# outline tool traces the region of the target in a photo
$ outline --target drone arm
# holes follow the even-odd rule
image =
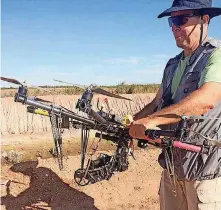
[[[15,98],[15,102],[18,102],[29,105],[45,110],[49,112],[52,112],[58,115],[62,114],[67,116],[71,118],[90,125],[93,126],[95,125],[94,121],[91,120],[80,116],[73,113],[68,112],[65,110],[60,109],[62,108],[52,106],[50,105],[37,102],[32,99],[22,95],[16,94]]]
[[[107,124],[107,121],[105,119],[92,109],[90,109],[89,114],[92,118],[93,116],[93,120],[94,119],[101,124]]]

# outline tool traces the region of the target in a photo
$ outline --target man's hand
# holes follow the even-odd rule
[[[130,128],[129,132],[130,136],[132,136],[134,138],[141,139],[145,139],[146,135],[145,136],[145,131],[148,129],[160,129],[156,127],[157,125],[154,120],[147,117],[148,118],[143,118],[133,122],[129,127]]]

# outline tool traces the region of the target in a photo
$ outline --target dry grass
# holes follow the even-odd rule
[[[21,162],[23,159],[23,153],[21,151],[13,150],[8,150],[10,151],[6,151],[2,152],[1,157],[5,159],[3,160],[7,161],[5,162],[8,163],[12,164]]]
[[[100,86],[104,89],[110,92],[118,94],[129,94],[148,93],[154,93],[158,90],[160,85],[158,84],[138,85],[134,84],[130,85],[124,84],[118,84],[120,85],[112,86]],[[52,86],[50,87],[43,87],[42,90],[37,89],[33,88],[28,88],[29,95],[39,95],[43,96],[48,95],[77,95],[82,94],[83,90],[77,87],[69,86]],[[2,88],[1,91],[1,97],[13,97],[17,91],[17,89],[11,88]]]
[[[51,126],[50,123],[49,118],[42,116],[38,115],[34,115],[27,112],[26,106],[19,103],[15,103],[13,97],[7,97],[5,98],[1,98],[1,135],[8,134],[21,134],[38,132],[42,132],[42,131],[46,132],[51,130]],[[137,112],[141,109],[148,103],[152,100],[155,95],[154,93],[150,94],[134,94],[122,95],[129,98],[133,100],[132,102],[113,98],[108,98],[110,106],[114,111],[115,114],[122,116],[126,114],[133,114]],[[40,98],[47,100],[53,101],[56,105],[61,105],[73,111],[82,115],[82,113],[80,113],[75,109],[76,103],[80,96],[78,95],[52,95],[50,96],[43,96]],[[99,96],[100,100],[105,96],[95,95],[93,99],[93,107],[96,111],[96,104]]]

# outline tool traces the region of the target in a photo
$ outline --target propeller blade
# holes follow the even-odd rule
[[[124,97],[121,96],[116,94],[111,93],[103,89],[96,87],[94,87],[90,90],[93,92],[104,95],[111,97],[118,98],[118,99],[122,99],[132,101],[131,99]]]
[[[90,85],[88,88],[90,90],[93,92],[104,95],[111,97],[122,99],[132,101],[132,100],[118,95],[114,94],[100,88],[96,87],[96,85],[92,84],[94,85]],[[84,89],[86,89],[87,87],[82,85],[70,83],[68,82],[62,82],[64,81],[54,79],[54,81],[62,83],[67,84],[78,87]]]
[[[18,85],[22,85],[22,83],[15,79],[3,77],[0,77],[1,80],[6,81],[10,83],[17,84]]]
[[[70,85],[78,87],[84,89],[86,89],[86,86],[77,84],[73,84],[73,83],[66,82],[59,80],[54,79],[54,81],[61,83]]]
[[[32,85],[25,82],[19,82],[18,80],[10,78],[2,77],[0,77],[1,80],[6,81],[10,83],[11,83],[24,86],[26,87],[30,87],[42,90],[43,91],[48,91],[46,90],[45,90],[42,88],[38,86]]]

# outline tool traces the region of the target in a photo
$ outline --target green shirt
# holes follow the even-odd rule
[[[177,69],[175,73],[172,81],[171,91],[172,95],[172,97],[173,99],[176,91],[176,90],[180,83],[184,72],[186,67],[187,61],[189,60],[190,56],[184,57],[183,55],[179,62]]]
[[[216,82],[221,83],[221,48],[217,48],[210,56],[205,67],[205,68],[201,74],[201,77],[199,83],[199,87],[203,85],[204,83],[209,82]],[[191,56],[187,56],[186,58],[182,57],[178,65],[178,67],[174,75],[171,88],[172,98],[174,97],[176,90],[179,85],[184,72],[186,67],[187,62],[190,57]]]

